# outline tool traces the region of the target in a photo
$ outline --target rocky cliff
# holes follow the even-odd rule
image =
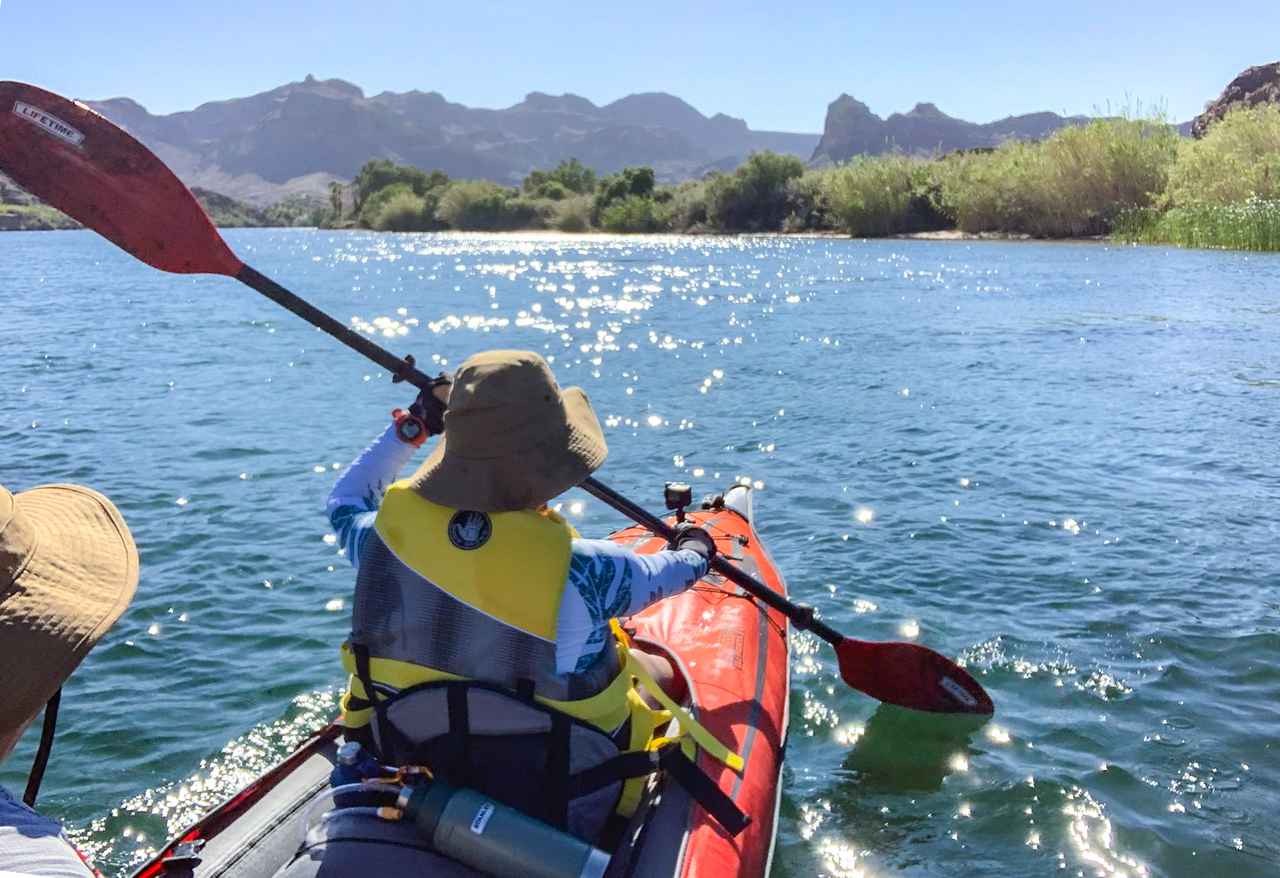
[[[994,146],[1008,139],[1039,140],[1057,128],[1087,122],[1087,117],[1065,117],[1046,112],[1007,117],[991,123],[979,124],[949,116],[930,103],[919,103],[908,113],[894,113],[885,120],[873,113],[867,105],[844,93],[829,105],[823,134],[813,154],[814,162],[840,162],[860,154],[875,154],[897,150],[908,153],[931,153]]]
[[[1234,79],[1216,100],[1211,103],[1191,124],[1191,135],[1197,138],[1203,137],[1211,124],[1220,119],[1230,110],[1239,106],[1253,106],[1263,103],[1280,103],[1280,62],[1248,68]]]

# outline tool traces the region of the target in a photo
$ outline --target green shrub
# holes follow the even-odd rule
[[[717,176],[708,181],[708,222],[723,231],[779,231],[788,214],[788,182],[802,176],[805,170],[803,162],[795,156],[784,156],[769,152],[755,152],[733,174]]]
[[[556,180],[546,180],[533,189],[526,188],[526,192],[535,197],[555,201],[559,201],[569,197],[573,194],[564,184]]]
[[[832,169],[808,170],[800,177],[792,179],[787,184],[788,214],[781,229],[786,232],[828,230],[836,228],[827,194],[828,182]]]
[[[592,210],[592,199],[584,194],[558,202],[550,225],[559,231],[568,232],[584,232],[589,230]]]
[[[514,193],[490,181],[470,180],[451,183],[441,197],[435,216],[450,228],[458,230],[501,230],[511,228],[508,204]]]
[[[603,211],[616,201],[620,201],[632,196],[643,198],[652,198],[656,184],[656,177],[652,167],[626,167],[620,172],[607,176],[600,181],[596,189],[593,205],[593,218],[598,224],[602,222]]]
[[[570,193],[579,194],[590,194],[596,187],[596,176],[594,170],[585,166],[574,157],[561,162],[551,171],[533,171],[523,180],[522,187],[525,192],[538,197],[562,200]],[[558,195],[553,192],[564,193]]]
[[[661,228],[682,232],[697,232],[707,229],[708,211],[707,181],[685,181],[673,187],[663,187],[659,192],[661,200],[655,199],[655,220]]]
[[[370,160],[361,168],[352,184],[355,192],[355,211],[360,214],[368,199],[379,191],[396,184],[405,184],[417,195],[424,196],[431,190],[440,188],[448,184],[449,177],[441,171],[425,172],[412,166],[400,165],[384,159]]]
[[[549,227],[555,218],[557,202],[551,199],[521,196],[511,193],[503,207],[503,229],[544,229]]]
[[[406,188],[385,199],[380,199],[378,208],[368,222],[368,227],[380,231],[421,231],[431,226],[427,210],[426,200]]]
[[[396,197],[404,194],[415,195],[411,186],[403,182],[399,182],[374,191],[365,199],[359,214],[360,224],[365,227],[372,228],[374,222],[387,202]]]
[[[635,195],[630,195],[611,203],[601,212],[600,225],[606,231],[621,233],[641,233],[660,231],[660,226],[655,209],[655,203],[652,198]]]
[[[1253,107],[1235,109],[1211,126],[1202,139],[1185,141],[1180,145],[1176,162],[1170,174],[1168,201],[1174,208],[1200,204],[1228,204],[1246,201],[1251,198],[1268,199],[1280,198],[1280,105],[1265,104]]]

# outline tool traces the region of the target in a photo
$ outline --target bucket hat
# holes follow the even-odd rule
[[[486,512],[498,512],[534,508],[576,485],[603,464],[609,450],[586,393],[577,387],[559,388],[545,359],[530,351],[499,350],[480,353],[466,360],[456,373],[444,419],[445,431],[434,451],[410,479],[410,488],[430,501],[452,508]]]
[[[0,484],[0,664],[6,679],[6,708],[0,716],[0,733],[11,732],[35,714],[59,689],[93,647],[124,611],[135,593],[138,579],[138,557],[135,543],[119,511],[105,496],[82,486],[55,483],[14,494]]]

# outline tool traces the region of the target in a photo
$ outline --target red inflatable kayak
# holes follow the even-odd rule
[[[687,707],[708,730],[745,759],[740,774],[703,754],[698,764],[752,821],[738,836],[730,836],[676,784],[660,778],[615,849],[606,870],[589,873],[607,878],[680,878],[684,876],[762,876],[768,873],[777,829],[781,765],[786,742],[790,657],[787,619],[713,574],[687,591],[625,621],[637,640],[668,653],[687,680],[690,697]],[[263,776],[165,846],[135,877],[242,878],[306,875],[342,878],[321,864],[303,863],[299,850],[308,820],[325,801],[342,729],[331,725]],[[752,526],[751,492],[737,485],[707,507],[687,516],[715,536],[719,552],[784,596],[786,585]],[[482,875],[425,849],[413,868],[416,875],[453,877]],[[665,543],[637,527],[611,535],[643,552],[659,550]],[[362,838],[371,851],[368,872],[377,873],[376,844]]]

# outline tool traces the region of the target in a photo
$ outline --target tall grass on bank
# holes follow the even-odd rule
[[[1132,209],[1151,206],[1166,186],[1177,152],[1178,134],[1160,120],[1109,119],[1061,129],[1040,143],[1008,142],[992,151],[957,154],[938,161],[932,169],[938,206],[962,231],[1021,233],[1037,237],[1071,237],[1106,234],[1119,214]]]
[[[1203,139],[1185,141],[1180,145],[1177,161],[1171,172],[1167,195],[1169,207],[1182,207],[1198,204],[1226,204],[1243,203],[1252,198],[1267,200],[1280,199],[1280,108],[1272,103],[1252,107],[1235,109],[1210,127]]]
[[[1243,202],[1231,204],[1210,204],[1202,203],[1160,211],[1152,208],[1134,210],[1123,215],[1118,222],[1114,237],[1125,242],[1153,244],[1165,243],[1198,248],[1221,248],[1251,251],[1280,251],[1280,200],[1250,198]]]
[[[1127,212],[1116,225],[1115,238],[1129,242],[1260,251],[1280,251],[1280,107],[1271,104],[1233,110],[1211,126],[1202,139],[1181,142],[1167,189],[1155,208]]]
[[[856,237],[874,237],[941,228],[947,224],[937,211],[930,197],[932,185],[929,161],[904,155],[888,155],[876,157],[860,157],[824,173],[819,178],[826,208],[835,226]]]

